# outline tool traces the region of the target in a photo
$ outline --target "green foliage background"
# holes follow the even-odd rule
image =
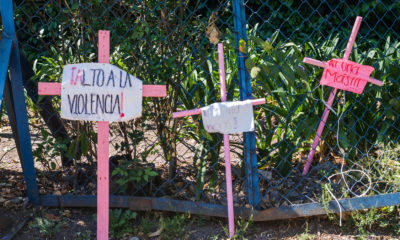
[[[63,64],[96,61],[97,31],[101,29],[111,30],[111,63],[135,75],[148,84],[167,84],[168,97],[160,99],[148,98],[144,100],[143,118],[113,126],[114,135],[122,139],[113,147],[122,156],[112,174],[118,184],[117,194],[136,194],[128,191],[130,183],[139,183],[143,187],[161,177],[160,191],[145,193],[154,196],[168,195],[177,182],[188,181],[185,174],[194,174],[194,178],[185,184],[182,191],[190,185],[194,185],[195,199],[206,199],[203,191],[206,187],[212,192],[223,179],[219,165],[221,145],[221,135],[206,133],[198,116],[177,120],[172,119],[171,112],[197,108],[219,101],[219,79],[216,48],[207,39],[207,30],[210,26],[209,18],[214,11],[219,18],[215,23],[222,33],[221,38],[225,48],[228,100],[239,100],[237,52],[231,1],[206,1],[184,0],[180,1],[94,0],[83,1],[71,0],[49,0],[45,1],[17,1],[15,8],[19,41],[23,52],[34,65],[35,76],[32,81],[49,81],[60,82]],[[398,43],[400,7],[399,3],[390,1],[259,1],[246,1],[245,10],[248,21],[246,26],[248,38],[246,57],[246,68],[251,78],[253,97],[266,97],[267,103],[256,108],[257,148],[259,168],[271,172],[277,178],[298,177],[302,166],[302,157],[308,152],[325,105],[321,99],[326,99],[330,88],[318,86],[322,70],[303,64],[302,59],[306,56],[321,60],[342,57],[355,17],[360,14],[364,19],[350,60],[375,67],[372,77],[384,81],[383,88],[367,84],[364,94],[340,93],[333,107],[338,115],[329,117],[319,153],[321,159],[330,160],[336,157],[344,158],[348,166],[352,167],[358,161],[370,155],[377,155],[378,149],[398,142],[400,125],[399,73],[400,43]],[[66,153],[75,159],[76,169],[87,169],[84,176],[95,178],[88,173],[94,169],[96,133],[94,124],[86,122],[64,122],[72,139],[53,139],[47,131],[42,131],[43,142],[36,147],[35,157],[51,170],[62,168],[56,164],[55,157]],[[192,154],[188,172],[181,172],[178,161],[187,161],[178,150],[178,144],[186,146]],[[152,154],[165,161],[165,167],[162,171],[147,162]],[[232,142],[238,157],[242,157],[243,144],[241,140]],[[336,172],[339,165],[332,163],[327,175]],[[279,204],[286,200],[288,192],[280,192]],[[153,129],[156,139],[150,139],[144,133]],[[236,180],[243,181],[244,164],[240,164],[241,172]],[[311,195],[312,190],[299,193],[302,197]],[[84,183],[78,179],[71,191]],[[366,167],[370,170],[376,167],[376,161]],[[312,172],[314,176],[322,178],[321,172]],[[54,106],[58,107],[59,99],[53,98]],[[274,182],[265,187],[276,189]],[[340,153],[340,147],[347,153],[344,157]],[[189,199],[191,194],[179,197]],[[312,189],[321,188],[317,183]],[[143,150],[143,144],[151,145]],[[32,111],[36,112],[35,106],[31,105]]]

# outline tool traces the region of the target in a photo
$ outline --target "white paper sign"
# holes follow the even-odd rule
[[[254,124],[253,107],[251,101],[247,100],[245,101],[225,102],[215,103],[205,107],[201,108],[203,124],[205,128],[208,132],[218,132],[224,134],[234,134],[251,131],[254,131]]]
[[[83,63],[79,64],[72,64],[64,66],[62,78],[61,101],[61,117],[65,119],[76,120],[101,121],[107,121],[111,122],[118,121],[126,121],[141,116],[142,108],[142,81],[113,65],[104,63]]]

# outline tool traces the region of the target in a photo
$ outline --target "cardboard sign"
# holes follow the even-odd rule
[[[62,78],[61,95],[61,117],[65,119],[74,120],[103,121],[113,122],[116,121],[127,121],[141,116],[142,108],[142,81],[113,65],[104,63],[82,63],[80,64],[72,64],[64,66]]]
[[[360,94],[362,93],[372,72],[375,69],[372,67],[363,65],[344,59],[332,59],[327,62],[324,70],[322,78],[320,82],[321,85],[326,85],[335,88]]]
[[[252,102],[248,100],[244,101],[230,102],[225,102],[215,103],[205,107],[201,109],[202,114],[203,124],[205,128],[208,132],[217,132],[225,134],[236,134],[250,131],[254,131],[254,122]]]

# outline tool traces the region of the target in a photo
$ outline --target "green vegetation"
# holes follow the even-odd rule
[[[399,208],[395,206],[390,206],[379,209],[374,208],[360,211],[352,212],[349,218],[346,223],[347,224],[356,227],[358,234],[364,236],[368,236],[375,232],[379,229],[384,230],[396,236],[400,236],[400,226],[399,219],[400,217]]]
[[[157,1],[138,2],[134,1],[124,1],[113,5],[113,9],[104,12],[103,7],[112,2],[92,0],[79,4],[73,1],[66,1],[66,7],[51,1],[38,11],[44,15],[58,20],[48,25],[25,22],[23,16],[40,14],[28,2],[16,9],[18,26],[27,30],[26,24],[40,35],[32,39],[28,31],[20,32],[21,47],[30,60],[34,61],[35,81],[60,81],[62,66],[69,63],[96,61],[96,29],[104,26],[103,19],[107,19],[106,25],[111,27],[111,38],[112,44],[111,63],[134,74],[146,83],[167,84],[168,97],[160,99],[152,98],[144,99],[143,118],[127,123],[120,123],[113,128],[120,140],[114,145],[114,149],[125,156],[124,160],[118,162],[112,173],[118,179],[119,193],[125,194],[129,184],[147,182],[158,173],[145,165],[149,155],[160,155],[169,164],[165,178],[174,179],[177,173],[178,143],[186,146],[194,153],[192,166],[195,170],[195,197],[200,200],[205,186],[211,191],[215,189],[219,173],[218,161],[221,148],[221,135],[206,133],[198,116],[173,121],[170,112],[196,108],[213,103],[219,99],[219,78],[216,49],[206,41],[207,18],[211,13],[203,9],[201,4],[185,7],[173,1],[167,1],[162,5]],[[325,107],[321,99],[327,98],[328,89],[318,85],[322,70],[302,63],[304,56],[311,56],[322,61],[343,56],[346,41],[341,41],[348,33],[348,29],[329,31],[328,37],[300,35],[295,34],[289,39],[284,32],[285,27],[272,33],[265,30],[264,26],[250,19],[247,44],[241,39],[240,44],[242,52],[247,56],[245,64],[251,78],[253,96],[258,97],[266,96],[267,103],[256,108],[257,148],[260,168],[267,166],[275,167],[282,176],[293,174],[293,166],[299,161],[298,156],[308,152],[315,133],[315,128]],[[338,128],[340,146],[347,154],[346,161],[352,162],[364,158],[365,153],[376,150],[376,146],[385,145],[396,140],[400,123],[396,119],[400,106],[396,93],[400,90],[397,83],[400,70],[397,63],[400,56],[400,43],[388,34],[383,38],[372,38],[357,42],[350,60],[375,67],[373,77],[384,81],[384,87],[368,85],[364,94],[340,93],[337,98],[347,100],[334,106],[338,115],[343,113]],[[70,139],[53,139],[47,131],[42,131],[43,142],[39,144],[34,153],[36,159],[52,170],[56,170],[56,163],[46,161],[61,155],[73,158],[76,165],[86,158],[91,162],[96,157],[94,124],[86,122],[65,123]],[[228,96],[229,100],[239,100],[238,77],[238,65],[234,32],[224,26],[219,29],[223,32]],[[328,131],[337,128],[337,117],[329,117],[324,134],[328,135],[321,144],[329,146],[336,146],[336,131]],[[148,145],[143,133],[153,128],[157,139]],[[220,20],[227,20],[230,6],[226,6],[217,13]],[[283,6],[290,9],[305,8],[292,1],[287,1]],[[361,14],[368,10],[374,3],[370,3],[357,10]],[[197,143],[195,148],[186,144],[191,138]],[[135,12],[135,18],[131,15],[111,15],[126,12]],[[257,7],[259,3],[249,0],[248,7]],[[234,148],[242,149],[242,145],[232,141]],[[311,30],[309,26],[301,25],[305,33]],[[59,98],[54,98],[53,102],[58,110]],[[330,155],[340,156],[340,152],[336,149]],[[197,16],[190,12],[195,9],[200,9]],[[36,46],[40,51],[23,46]],[[292,16],[291,21],[298,21],[297,16]],[[321,150],[322,158],[327,155]],[[95,17],[101,13],[103,18]],[[321,7],[320,12],[327,10]]]
[[[16,9],[16,25],[22,51],[33,65],[35,85],[38,81],[60,82],[64,64],[97,61],[97,30],[105,29],[111,30],[111,45],[110,62],[142,79],[145,84],[167,84],[167,98],[143,98],[143,117],[126,123],[111,124],[112,154],[111,159],[111,178],[118,188],[112,193],[124,195],[137,194],[132,188],[143,190],[139,194],[155,197],[170,195],[184,199],[212,201],[203,191],[217,192],[221,179],[220,156],[222,145],[222,135],[206,133],[199,115],[177,120],[172,119],[171,112],[198,108],[219,101],[220,90],[216,48],[206,38],[211,13],[215,10],[219,19],[215,23],[221,32],[221,41],[224,45],[228,100],[238,100],[241,96],[238,67],[245,67],[249,74],[253,98],[266,98],[266,104],[255,107],[258,168],[271,170],[274,178],[298,176],[304,157],[309,151],[316,132],[316,127],[322,115],[330,88],[318,85],[323,70],[303,63],[303,58],[309,56],[322,61],[342,57],[355,15],[366,16],[349,60],[375,67],[372,77],[384,81],[383,87],[368,84],[362,95],[339,92],[323,133],[324,139],[317,150],[317,156],[332,165],[314,174],[322,180],[317,189],[321,194],[309,193],[308,197],[319,199],[325,204],[332,199],[327,189],[339,197],[354,197],[343,186],[325,181],[333,174],[337,174],[339,165],[334,159],[344,160],[345,167],[365,171],[371,178],[373,189],[368,194],[399,192],[399,152],[393,145],[397,144],[400,126],[399,115],[400,43],[396,38],[400,26],[393,23],[400,10],[399,5],[374,1],[359,3],[338,2],[333,0],[322,1],[246,1],[247,10],[259,10],[248,15],[247,42],[240,38],[237,50],[231,1],[222,6],[207,5],[205,1],[121,1],[101,0],[67,1],[23,1]],[[36,144],[33,153],[36,161],[41,163],[49,173],[60,170],[61,174],[52,174],[53,179],[66,177],[67,191],[88,193],[82,185],[88,183],[88,178],[94,178],[97,150],[96,124],[89,122],[72,122],[63,120],[62,124],[69,137],[59,138],[45,128],[40,133],[41,141]],[[365,211],[352,216],[359,229],[377,226],[398,232],[398,225],[381,223],[386,219],[391,219],[397,208]],[[165,239],[167,230],[173,228],[177,235],[183,234],[185,218],[176,216],[161,220]],[[124,226],[135,218],[135,213],[113,210],[116,230],[131,234]],[[232,149],[242,160],[243,140],[231,140]],[[144,217],[141,231],[146,234],[152,231],[152,219]],[[57,164],[61,155],[74,160],[70,169]],[[40,110],[32,101],[28,101],[31,115],[38,120]],[[60,97],[55,97],[50,100],[55,109],[54,117],[60,112]],[[238,239],[248,228],[248,222],[239,222]],[[47,229],[52,223],[38,219],[35,226]],[[244,66],[240,66],[237,55],[238,51],[245,56]],[[236,186],[244,186],[244,179],[239,175]],[[240,162],[240,173],[245,172],[245,165]],[[359,184],[369,185],[365,177]],[[158,160],[158,166],[148,162]]]
[[[109,219],[110,223],[109,228],[109,232],[110,236],[116,239],[120,239],[125,235],[133,232],[132,224],[132,220],[136,219],[137,214],[136,213],[129,210],[117,209],[112,209],[110,210]]]
[[[156,224],[155,223],[155,219],[153,219],[154,214],[150,213],[147,213],[143,216],[140,219],[139,231],[143,233],[145,235],[147,235],[153,231],[155,231]]]
[[[308,221],[306,221],[305,224],[305,228],[304,233],[301,234],[298,239],[301,240],[311,240],[316,238],[317,237],[313,234],[310,234],[310,231],[308,227]]]
[[[91,238],[91,231],[88,230],[84,232],[77,232],[75,235],[75,239],[80,240],[90,240]]]
[[[44,237],[47,239],[52,239],[57,233],[61,231],[62,228],[65,223],[52,220],[50,220],[46,218],[36,217],[38,218],[35,218],[34,222],[30,224],[30,227],[34,228],[38,228],[43,237]]]
[[[307,42],[303,45],[281,40],[277,32],[267,41],[263,40],[256,35],[257,27],[249,32],[249,57],[246,61],[246,66],[253,80],[253,91],[256,96],[267,92],[267,104],[259,106],[262,110],[258,113],[260,121],[257,126],[259,136],[265,136],[258,139],[257,145],[260,157],[268,161],[260,163],[274,166],[283,175],[288,175],[292,169],[293,158],[297,153],[308,152],[315,134],[315,128],[325,108],[320,99],[327,99],[326,93],[327,87],[323,93],[323,87],[318,85],[322,70],[302,63],[304,57],[314,55],[314,58],[323,60],[333,58],[340,58],[343,54],[344,45],[339,43],[339,35],[332,36],[321,43]],[[328,134],[323,143],[332,146],[336,146],[336,133],[339,133],[339,144],[347,154],[346,161],[352,162],[364,157],[365,153],[371,151],[377,145],[387,145],[397,139],[399,123],[393,117],[397,108],[397,96],[395,92],[399,91],[399,85],[394,83],[398,78],[400,69],[394,65],[400,56],[400,42],[387,37],[385,44],[382,48],[371,49],[371,43],[358,46],[352,51],[351,60],[366,65],[371,65],[376,69],[372,76],[384,81],[383,88],[368,85],[368,89],[361,95],[351,93],[341,94],[336,98],[345,100],[344,104],[338,104],[337,117],[329,117],[324,131]],[[339,156],[340,152],[334,150],[334,154]],[[336,123],[341,114],[340,124]],[[336,131],[328,131],[329,127]],[[358,136],[362,136],[361,140]]]
[[[351,229],[355,228],[357,232],[360,236],[370,236],[373,232],[382,231],[387,232],[395,236],[400,236],[400,223],[398,220],[400,216],[399,206],[387,206],[382,208],[374,208],[352,212],[349,214],[345,213],[346,217],[343,224],[346,229]],[[398,192],[400,187],[399,177],[400,175],[400,167],[398,163],[399,149],[397,146],[393,147],[389,146],[382,151],[382,154],[377,157],[371,157],[362,159],[361,163],[363,167],[368,167],[370,176],[373,179],[380,179],[380,184],[374,185],[374,190],[387,193]],[[329,211],[328,206],[328,202],[334,199],[330,193],[340,196],[348,197],[352,196],[342,183],[339,188],[336,185],[334,190],[333,184],[323,184],[322,198],[321,200],[328,214],[329,219],[336,223],[339,221],[339,215]],[[368,183],[365,178],[363,191],[367,190]],[[346,173],[344,177],[345,177],[347,181],[351,179]],[[367,195],[373,195],[373,191],[369,191]],[[360,176],[355,175],[351,177],[356,177],[360,178]],[[328,188],[331,193],[327,191]]]
[[[65,220],[59,217],[57,217],[51,214],[44,214],[44,212],[38,213],[34,211],[34,213],[35,217],[33,221],[29,223],[29,227],[38,229],[40,233],[42,238],[47,239],[54,239],[54,238],[58,232],[59,233],[66,225],[67,224]]]
[[[186,229],[187,225],[186,220],[187,222],[187,216],[184,214],[179,214],[181,215],[177,215],[170,217],[165,217],[160,219],[161,229],[162,227],[163,231],[160,236],[160,239],[164,240],[185,239],[188,233]]]
[[[235,235],[230,239],[241,240],[246,240],[248,239],[246,235],[247,235],[249,228],[252,226],[253,222],[253,216],[250,216],[250,219],[246,220],[247,219],[239,218],[235,223]],[[223,226],[224,234],[225,232],[225,237],[229,238],[229,230],[228,226]]]

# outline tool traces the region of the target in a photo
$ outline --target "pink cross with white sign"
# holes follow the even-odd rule
[[[142,85],[141,81],[114,66],[109,64],[110,40],[110,31],[100,30],[98,42],[98,63],[88,63],[64,66],[63,75],[63,84],[57,83],[39,82],[38,86],[40,95],[61,95],[62,99],[61,112],[65,115],[67,119],[86,120],[103,119],[97,122],[98,130],[98,142],[97,161],[98,165],[97,182],[97,239],[104,240],[108,240],[109,224],[109,121],[126,121],[141,114],[141,97],[166,97],[166,85]],[[129,109],[123,107],[125,102],[130,102],[127,107],[131,107],[137,103],[131,102],[138,96],[129,96],[129,91],[136,91],[141,90],[140,103],[140,108],[136,109],[137,111],[132,113],[130,118],[125,118]],[[72,80],[65,81],[64,75]],[[100,92],[105,92],[101,96]],[[64,95],[68,93],[68,98]],[[63,101],[63,97],[68,100]]]
[[[317,130],[317,133],[314,140],[311,151],[308,156],[305,166],[302,173],[303,175],[307,174],[320,139],[337,91],[337,89],[353,92],[361,95],[367,83],[368,82],[382,87],[383,82],[370,77],[370,75],[374,69],[372,66],[365,66],[348,60],[363,17],[357,17],[350,36],[343,59],[334,59],[324,62],[309,58],[304,58],[303,62],[324,68],[324,71],[320,83],[322,85],[326,85],[334,88],[330,95],[325,109]]]
[[[229,236],[231,239],[234,235],[234,213],[233,204],[232,181],[231,170],[230,153],[229,134],[224,134],[224,143],[225,165],[225,169],[227,192],[228,221],[229,227]],[[227,98],[226,94],[225,73],[224,61],[223,44],[219,42],[218,47],[219,73],[221,89],[221,101],[226,103]],[[192,110],[182,111],[173,113],[173,118],[177,118],[194,115],[202,114],[202,109],[194,109]],[[265,99],[256,99],[251,101],[251,105],[259,105],[265,103]]]

